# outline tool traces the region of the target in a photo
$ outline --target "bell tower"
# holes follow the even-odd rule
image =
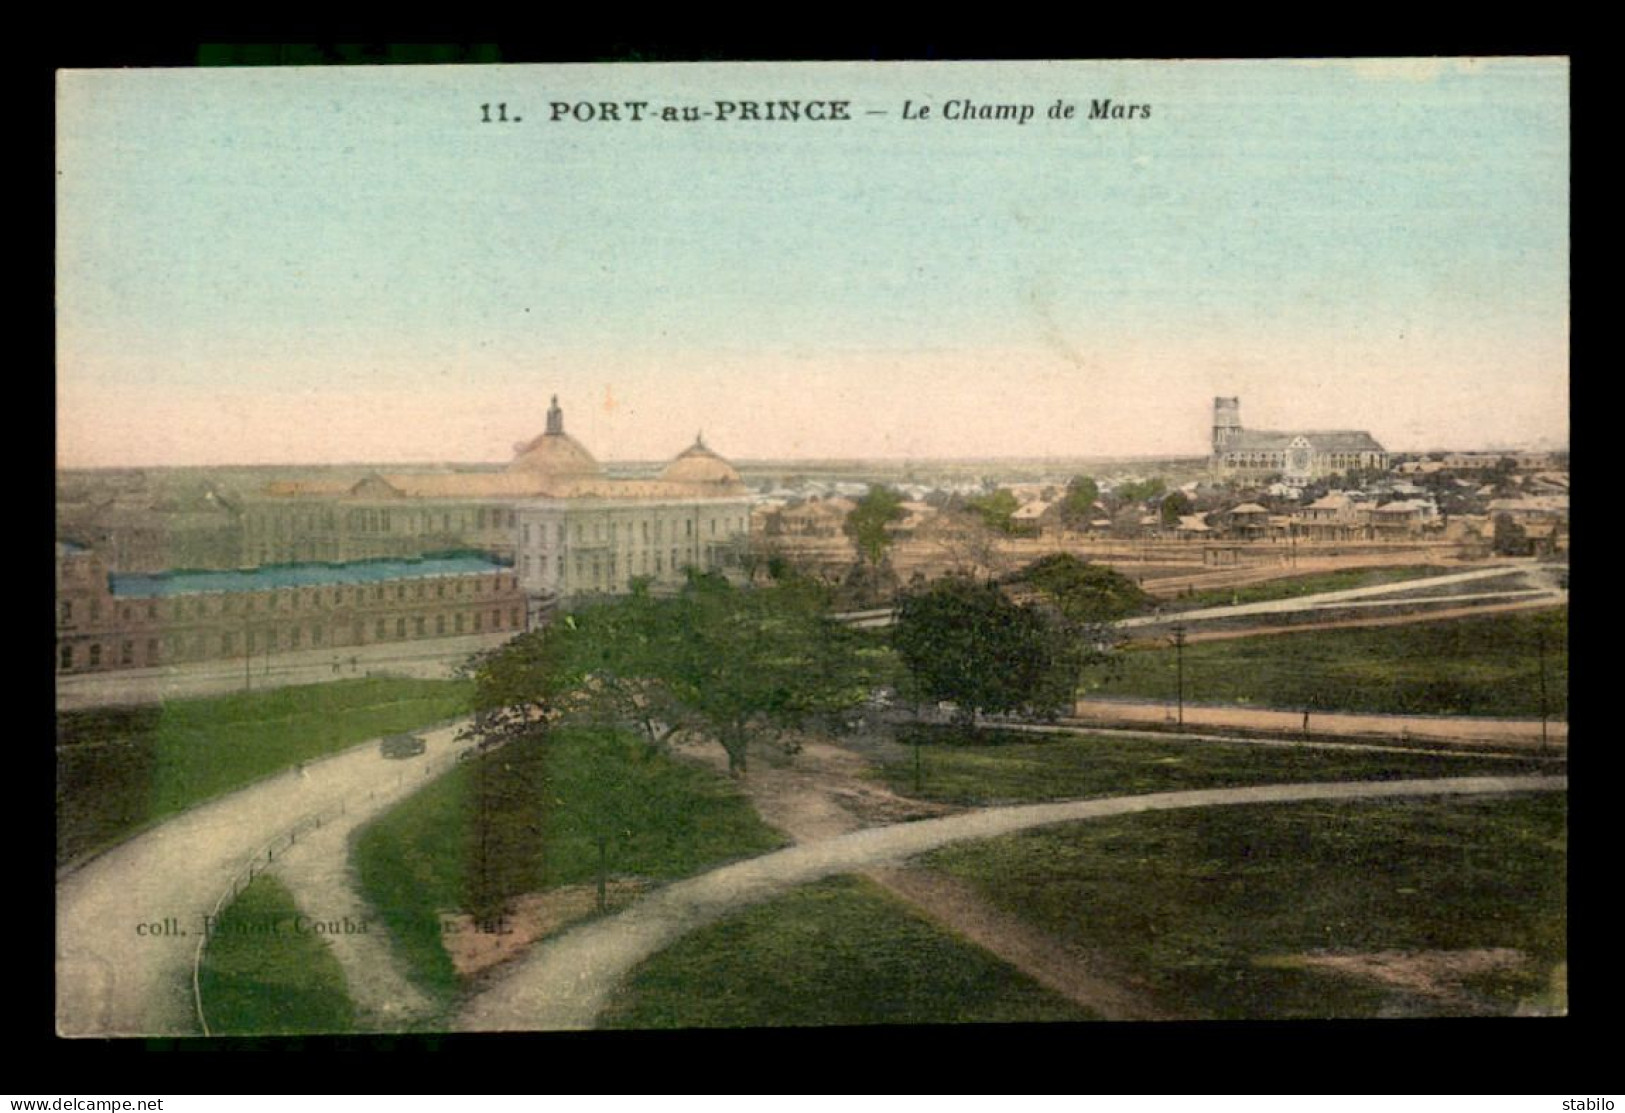
[[[1234,441],[1238,438],[1242,430],[1239,412],[1239,396],[1231,397],[1214,397],[1214,406],[1212,436],[1212,449],[1215,455],[1221,453]]]

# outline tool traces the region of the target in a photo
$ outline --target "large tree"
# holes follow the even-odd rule
[[[542,631],[522,637],[475,662],[476,716],[473,732],[485,743],[501,743],[551,724],[570,722],[630,727],[656,747],[684,733],[721,743],[733,774],[744,774],[753,741],[786,737],[793,729],[860,703],[868,691],[868,660],[855,649],[859,635],[828,618],[827,596],[820,586],[798,577],[764,588],[737,590],[719,577],[696,575],[678,595],[662,598],[640,591],[626,597],[603,601],[564,616]]]
[[[1071,703],[1080,667],[1075,648],[1062,623],[1037,605],[1013,603],[996,584],[950,576],[904,594],[892,633],[894,647],[908,669],[916,697],[934,701],[951,701],[957,706],[961,722],[972,726],[980,713],[1028,713],[1049,715]]]

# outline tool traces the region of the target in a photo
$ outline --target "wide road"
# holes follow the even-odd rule
[[[685,934],[736,911],[824,877],[895,863],[954,842],[989,838],[1056,823],[1179,808],[1311,801],[1567,790],[1566,777],[1523,776],[1446,778],[1404,781],[1311,783],[1176,792],[982,809],[957,815],[866,829],[773,852],[665,886],[619,914],[585,924],[538,945],[468,1003],[456,1026],[467,1031],[542,1031],[592,1028],[612,991],[634,967]]]
[[[196,1034],[199,1030],[194,1009],[192,969],[205,918],[248,860],[264,857],[266,845],[303,820],[343,807],[347,819],[381,812],[421,786],[431,774],[442,772],[465,744],[455,741],[458,724],[421,734],[429,744],[426,754],[403,760],[385,760],[373,741],[307,765],[303,775],[288,771],[192,809],[96,857],[57,883],[57,1031],[64,1036],[157,1036]],[[323,910],[306,910],[319,919]]]
[[[448,679],[472,654],[504,644],[515,634],[501,633],[383,643],[341,649],[288,651],[266,658],[258,655],[245,666],[244,660],[199,662],[153,668],[57,675],[56,707],[61,711],[101,706],[140,704],[374,676]]]

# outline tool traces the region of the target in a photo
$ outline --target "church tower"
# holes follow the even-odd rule
[[[1216,456],[1221,453],[1240,436],[1242,429],[1239,413],[1239,396],[1231,397],[1215,397],[1212,436],[1212,450]]]

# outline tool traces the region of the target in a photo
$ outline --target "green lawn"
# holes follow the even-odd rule
[[[254,879],[223,912],[205,948],[198,987],[213,1035],[281,1035],[342,1034],[354,1031],[355,1017],[341,967],[320,935],[300,930],[300,910],[287,889],[273,877],[264,874]]]
[[[970,943],[931,924],[868,880],[844,876],[809,885],[688,935],[636,969],[599,1019],[602,1028],[736,1027],[1017,1022],[1087,1020],[1095,1017]]]
[[[1146,982],[1162,1007],[1193,1018],[1286,1018],[1509,1014],[1522,1002],[1543,999],[1566,956],[1566,799],[1560,793],[1491,799],[1326,803],[1228,807],[1148,814],[1062,826],[935,851],[924,863],[969,881],[993,904],[1078,947],[1100,952]],[[1462,952],[1510,947],[1529,959],[1518,967],[1470,974],[1446,997],[1436,997],[1305,966],[1305,955],[1392,952]]]
[[[440,913],[452,910],[494,915],[507,897],[559,886],[592,883],[599,877],[601,835],[609,874],[668,880],[783,846],[783,838],[763,824],[733,782],[712,771],[675,760],[626,736],[581,730],[556,731],[533,744],[514,744],[460,766],[358,832],[352,853],[365,895],[385,923],[417,981],[444,1004],[461,988],[439,932]]]
[[[1448,573],[1453,569],[1429,565],[1412,565],[1386,568],[1363,568],[1285,577],[1233,588],[1212,589],[1194,592],[1163,603],[1164,613],[1226,605],[1262,602],[1328,592],[1383,585]]]
[[[1535,717],[1541,712],[1538,634],[1544,632],[1547,712],[1557,718],[1567,712],[1567,609],[1558,608],[1392,626],[1296,632],[1191,644],[1184,648],[1184,697],[1187,703],[1223,703],[1279,708],[1400,713]],[[1082,696],[1123,696],[1175,701],[1177,660],[1172,647],[1131,649],[1121,655],[1121,676],[1086,675]]]
[[[987,805],[1237,786],[1249,784],[1333,780],[1376,780],[1475,775],[1509,775],[1547,770],[1542,763],[1467,756],[1325,749],[1245,743],[1177,741],[1150,736],[1127,738],[1079,732],[1036,734],[986,728],[968,733],[942,726],[910,725],[899,728],[898,738],[912,748],[881,763],[880,772],[890,788],[903,795],[965,805]],[[920,786],[916,792],[912,742],[920,739]]]
[[[358,679],[138,707],[62,712],[57,715],[57,854],[59,864],[124,837],[144,825],[288,767],[384,734],[414,729],[466,713],[471,692],[470,682],[399,679]]]

